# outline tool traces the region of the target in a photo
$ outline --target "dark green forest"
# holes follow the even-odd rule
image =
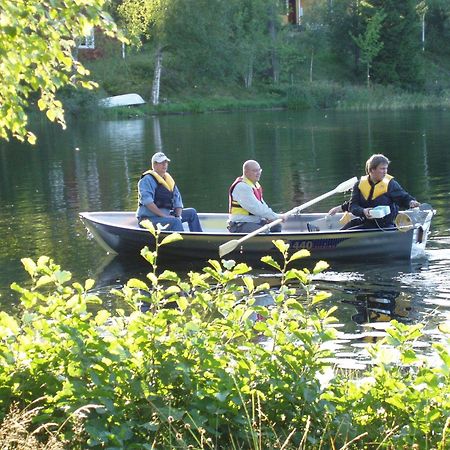
[[[321,0],[308,2],[277,0],[123,0],[114,0],[110,13],[129,39],[129,44],[122,49],[120,43],[96,36],[97,53],[82,52],[79,57],[91,71],[92,77],[101,86],[95,95],[116,95],[135,91],[155,106],[198,99],[230,98],[239,101],[258,98],[272,99],[284,106],[330,107],[373,100],[381,96],[392,98],[393,94],[432,96],[440,99],[447,98],[450,86],[450,2],[443,0]],[[424,101],[407,97],[406,103],[415,105]],[[302,4],[301,16],[293,9]]]

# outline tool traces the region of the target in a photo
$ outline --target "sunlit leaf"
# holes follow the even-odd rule
[[[86,279],[84,287],[85,291],[92,289],[95,284],[95,280],[91,279]]]
[[[99,326],[104,324],[109,318],[110,317],[110,313],[109,312],[105,310],[98,311],[95,317],[95,323]]]
[[[314,305],[330,297],[331,297],[332,294],[328,292],[321,291],[314,294],[311,304]]]
[[[303,258],[310,256],[310,254],[309,250],[303,249],[301,249],[293,254],[288,260],[288,262],[290,262]]]
[[[180,281],[180,279],[178,275],[174,272],[173,271],[165,270],[164,272],[159,275],[159,279],[162,280],[167,280],[176,282]]]
[[[177,299],[176,301],[178,306],[182,311],[185,311],[189,305],[187,300],[185,297],[182,296],[178,298]]]
[[[450,322],[448,321],[443,323],[442,323],[438,325],[438,327],[439,331],[445,334],[450,334]]]
[[[244,276],[242,279],[248,291],[250,291],[250,292],[254,290],[254,280],[253,278],[248,276]]]
[[[261,258],[261,261],[275,268],[280,271],[281,271],[281,268],[278,262],[277,262],[270,256],[265,256]]]
[[[33,260],[29,258],[22,258],[21,261],[25,269],[29,274],[31,276],[33,276],[35,274],[37,267]]]
[[[147,229],[153,236],[156,236],[156,230],[153,223],[150,220],[146,219],[142,221],[141,220],[140,224],[143,228]]]
[[[144,290],[148,290],[148,287],[146,283],[138,279],[134,278],[132,278],[127,282],[127,286],[130,288],[134,288]]]
[[[183,239],[183,237],[178,233],[175,232],[168,235],[161,241],[160,245],[166,245]]]
[[[326,262],[321,260],[317,262],[313,270],[313,273],[316,274],[320,273],[329,268],[329,264]]]
[[[211,260],[211,259],[207,262],[218,272],[222,271],[221,270],[221,267],[219,262],[216,260]],[[223,261],[224,264],[227,261]]]
[[[53,278],[52,277],[48,275],[44,275],[39,278],[36,283],[36,287],[41,287],[48,284],[53,282]]]
[[[289,244],[288,244],[282,240],[274,240],[272,241],[276,248],[283,254],[287,252],[289,248]]]
[[[229,260],[222,260],[223,267],[228,270],[232,270],[235,265],[236,265],[236,261],[231,259]]]
[[[57,270],[59,271],[55,271],[54,275],[59,284],[63,284],[69,281],[72,277],[72,276],[71,272],[67,271],[63,271]]]

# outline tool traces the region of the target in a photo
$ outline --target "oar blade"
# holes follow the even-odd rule
[[[350,179],[345,181],[338,185],[335,189],[335,191],[340,193],[345,192],[353,188],[354,184],[358,181],[358,177],[354,177]]]
[[[231,240],[219,246],[219,255],[221,258],[231,252],[239,245],[239,241],[237,240]]]

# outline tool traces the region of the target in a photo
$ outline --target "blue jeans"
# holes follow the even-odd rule
[[[182,208],[182,214],[181,219],[175,216],[171,217],[141,217],[139,222],[145,219],[149,219],[156,227],[157,222],[163,226],[167,224],[170,225],[164,230],[169,231],[175,231],[179,232],[184,231],[182,222],[188,222],[189,230],[193,232],[203,232],[196,210],[193,208]]]

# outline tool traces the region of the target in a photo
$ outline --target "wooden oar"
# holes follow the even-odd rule
[[[219,254],[221,258],[232,251],[238,246],[244,242],[260,233],[265,231],[282,222],[284,220],[280,218],[275,220],[248,234],[237,240],[231,240],[219,246]],[[358,179],[354,177],[340,184],[332,190],[322,195],[292,209],[283,215],[288,216],[297,213],[318,202],[336,193],[341,193],[351,189]]]

